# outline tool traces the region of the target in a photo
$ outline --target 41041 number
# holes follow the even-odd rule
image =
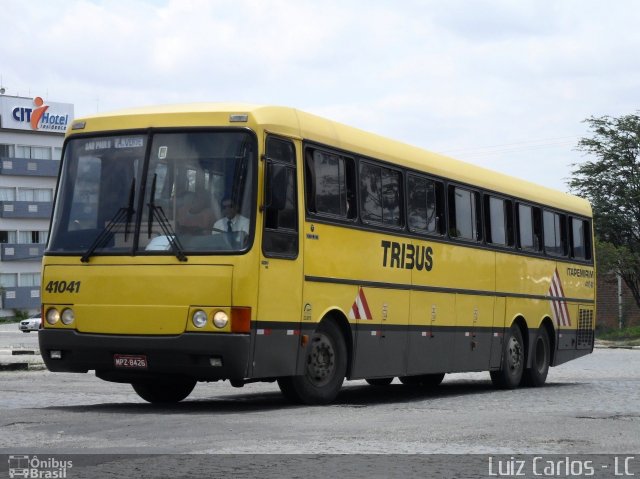
[[[49,281],[44,289],[49,293],[65,293],[63,292],[72,293],[79,293],[81,285],[81,281],[61,281]]]

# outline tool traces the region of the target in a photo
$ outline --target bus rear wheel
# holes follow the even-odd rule
[[[518,326],[514,324],[505,333],[501,364],[500,370],[490,372],[491,379],[494,385],[501,389],[514,389],[518,387],[521,381],[525,364],[525,360],[524,345],[521,332]]]
[[[318,328],[311,337],[306,349],[305,369],[303,375],[279,378],[278,384],[284,396],[289,400],[296,403],[311,404],[328,404],[336,398],[346,375],[347,363],[347,350],[344,338],[337,324],[329,319],[321,322]]]
[[[151,403],[158,404],[168,404],[180,402],[190,394],[196,385],[196,380],[185,378],[170,378],[161,380],[137,382],[132,383],[133,390],[143,399]]]
[[[522,384],[526,386],[537,387],[541,386],[545,384],[550,364],[550,340],[546,328],[542,325],[537,332],[535,343],[531,350],[532,356],[531,360],[532,367],[525,370],[523,375]]]
[[[399,378],[402,384],[410,386],[425,387],[436,387],[441,383],[444,378],[445,374],[443,373],[438,373],[436,374],[429,374],[410,376],[401,377]]]

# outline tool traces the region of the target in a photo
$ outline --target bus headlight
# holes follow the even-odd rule
[[[224,328],[228,323],[228,315],[223,311],[218,311],[214,314],[213,318],[213,322],[216,327],[220,329]]]
[[[62,311],[61,318],[61,320],[63,324],[67,325],[71,324],[74,320],[75,319],[75,315],[72,309],[68,308],[67,308]]]
[[[46,319],[47,323],[51,325],[55,325],[60,319],[60,314],[58,310],[54,308],[50,308],[46,313]]]
[[[204,327],[206,325],[207,321],[207,315],[204,311],[200,310],[196,310],[193,314],[192,318],[192,322],[195,327],[200,328]]]

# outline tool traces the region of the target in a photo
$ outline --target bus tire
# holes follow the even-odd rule
[[[444,379],[445,373],[437,373],[433,374],[429,374],[410,376],[405,376],[399,378],[402,384],[410,386],[427,387],[437,387],[442,381]]]
[[[140,397],[148,402],[155,404],[168,404],[180,402],[190,394],[196,385],[196,380],[185,378],[170,378],[165,380],[137,382],[132,384],[133,389]]]
[[[550,364],[550,342],[547,330],[543,325],[538,330],[533,348],[531,350],[532,355],[531,360],[532,367],[525,370],[523,375],[522,384],[526,386],[539,387],[545,384]]]
[[[495,387],[502,389],[514,389],[518,387],[521,381],[524,370],[525,358],[524,344],[521,331],[517,325],[513,324],[505,333],[504,342],[502,353],[501,368],[500,370],[490,372],[491,379]]]
[[[296,403],[311,404],[328,404],[336,398],[344,380],[347,368],[347,349],[345,340],[339,327],[334,321],[326,320],[321,322],[311,337],[306,347],[305,370],[304,374],[299,376],[282,377],[278,379],[278,384],[284,396],[289,400]]]
[[[394,378],[393,377],[390,377],[386,378],[373,378],[365,379],[365,380],[369,385],[381,387],[387,386],[391,384]]]

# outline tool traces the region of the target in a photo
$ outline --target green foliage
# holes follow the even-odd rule
[[[14,309],[14,314],[16,319],[20,320],[27,319],[29,316],[28,312],[16,309]]]
[[[609,340],[617,340],[640,339],[640,326],[634,326],[621,329],[614,329],[607,331],[598,334],[598,339]]]
[[[598,265],[600,271],[615,271],[619,273],[631,291],[637,304],[640,308],[640,115],[631,114],[615,118],[610,116],[592,117],[584,121],[590,126],[592,137],[580,139],[577,148],[595,159],[574,166],[573,175],[569,182],[570,188],[578,195],[586,198],[591,202],[593,209]]]

